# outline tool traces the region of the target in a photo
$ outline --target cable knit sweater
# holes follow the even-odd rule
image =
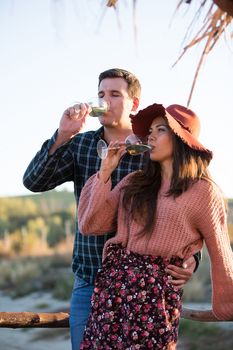
[[[228,235],[225,205],[222,193],[212,181],[200,180],[189,188],[185,193],[175,199],[171,196],[167,197],[166,193],[170,185],[165,183],[161,188],[158,197],[156,223],[151,235],[138,236],[137,232],[143,228],[133,220],[128,226],[124,221],[125,214],[122,204],[122,187],[127,184],[132,173],[126,177],[111,191],[111,180],[104,184],[100,179],[97,174],[88,179],[82,191],[79,204],[78,216],[80,231],[85,235],[91,234],[102,235],[112,229],[117,229],[115,236],[106,242],[103,254],[104,259],[106,254],[106,247],[111,243],[120,243],[129,250],[142,254],[148,254],[166,257],[177,256],[183,258],[188,258],[202,248],[204,239],[211,259],[212,291],[213,312],[219,320],[233,320],[233,256]]]

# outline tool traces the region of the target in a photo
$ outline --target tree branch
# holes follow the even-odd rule
[[[69,314],[64,312],[54,313],[44,313],[22,312],[0,312],[0,328],[57,328],[69,328]]]
[[[56,313],[44,313],[22,312],[0,312],[0,328],[69,328],[69,313],[62,312]],[[195,321],[204,322],[222,322],[215,318],[211,310],[198,310],[183,308],[181,315],[182,318]]]

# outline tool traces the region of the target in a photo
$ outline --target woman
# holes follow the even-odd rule
[[[213,154],[198,141],[199,127],[199,120],[196,114],[185,107],[178,105],[172,105],[165,109],[162,105],[153,104],[132,117],[133,132],[142,137],[147,136],[151,149],[147,169],[130,174],[111,191],[111,175],[125,150],[123,145],[117,148],[113,142],[110,146],[107,158],[103,160],[99,172],[86,183],[81,196],[78,213],[81,233],[86,234],[93,232],[99,235],[117,227],[117,235],[105,243],[103,267],[98,273],[92,300],[92,309],[85,332],[81,349],[175,349],[177,341],[182,291],[171,285],[166,267],[170,262],[180,265],[184,259],[194,254],[202,248],[204,239],[211,259],[213,292],[213,315],[220,320],[233,319],[233,258],[227,230],[226,212],[224,199],[218,187],[211,179],[208,173],[208,166]]]

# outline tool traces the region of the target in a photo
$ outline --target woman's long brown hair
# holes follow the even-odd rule
[[[151,161],[148,156],[148,160],[143,170],[137,172],[132,176],[129,184],[124,187],[123,206],[127,214],[126,213],[125,219],[128,224],[132,220],[134,220],[142,225],[142,229],[138,234],[142,235],[151,233],[156,221],[156,215],[157,199],[162,180],[161,167],[159,162]],[[166,196],[172,196],[175,198],[179,196],[189,188],[194,183],[199,179],[211,179],[207,169],[212,156],[207,153],[192,149],[182,141],[179,137],[172,133],[173,137],[173,171],[170,188]]]

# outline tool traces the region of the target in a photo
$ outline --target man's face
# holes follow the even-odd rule
[[[130,98],[128,94],[127,87],[128,89],[127,82],[122,78],[107,78],[102,80],[99,86],[98,93],[99,99],[106,101],[109,107],[108,111],[103,116],[99,117],[99,120],[102,125],[108,127],[128,126],[131,127],[130,119],[129,114],[136,110],[138,106],[138,98]]]

